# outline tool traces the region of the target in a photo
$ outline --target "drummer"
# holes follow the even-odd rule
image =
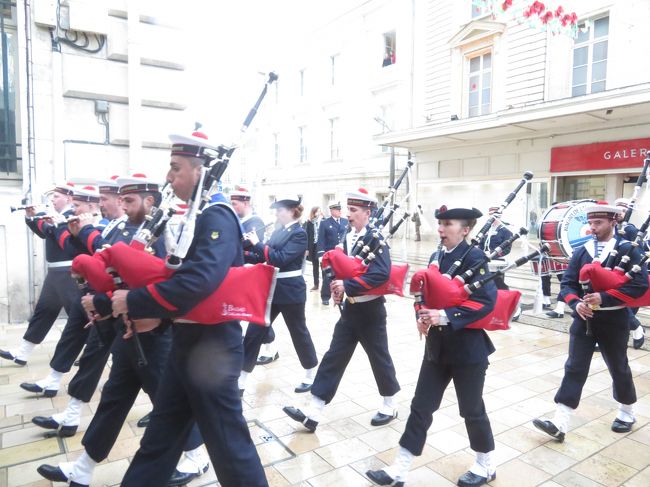
[[[497,247],[501,246],[504,242],[514,235],[499,218],[500,214],[498,212],[501,207],[494,206],[489,208],[489,217],[495,217],[490,229],[480,240],[478,246],[488,254],[494,251]],[[496,271],[500,267],[505,267],[506,263],[503,257],[511,251],[509,246],[500,252],[498,256],[491,261],[498,266],[490,270]],[[504,276],[500,275],[494,278],[496,289],[509,290],[509,286],[505,283]],[[521,310],[519,304],[511,321],[516,321],[520,318]]]

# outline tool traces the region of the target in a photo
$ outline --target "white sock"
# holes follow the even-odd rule
[[[480,476],[487,478],[491,477],[495,473],[495,469],[492,465],[491,458],[491,452],[484,453],[480,452],[476,452],[476,457],[475,462],[469,470],[473,473]]]
[[[546,305],[550,305],[551,303],[550,296],[543,296],[543,304]]]
[[[309,369],[305,369],[305,376],[303,380],[302,379],[302,383],[307,384],[313,384],[314,378],[316,374],[318,366]]]
[[[306,416],[314,421],[319,422],[322,420],[323,412],[325,405],[325,401],[318,397],[312,394],[311,399],[310,405],[306,408],[305,413]]]
[[[35,383],[43,389],[52,390],[57,390],[60,388],[60,384],[63,374],[63,373],[51,369],[50,374],[44,379]]]
[[[83,405],[83,402],[77,398],[71,397],[68,404],[66,408],[63,412],[52,415],[52,419],[53,419],[58,423],[63,426],[78,426],[80,423],[81,409]]]
[[[209,463],[209,458],[205,451],[203,444],[195,449],[184,452],[184,456],[179,463],[177,467],[177,471],[184,473],[195,473],[202,474]]]
[[[631,423],[635,422],[635,420],[633,404],[627,405],[623,404],[619,404],[619,408],[617,413],[616,418],[627,423]]]
[[[564,314],[565,307],[565,303],[562,301],[558,301],[556,304],[555,310],[554,311],[558,314]]]
[[[36,345],[36,344],[30,342],[22,338],[22,341],[17,351],[11,352],[14,358],[27,361],[32,352]]]
[[[394,461],[391,465],[383,469],[393,480],[398,481],[405,482],[413,460],[414,456],[410,451],[400,446]]]
[[[59,464],[59,467],[69,480],[81,484],[90,485],[93,471],[97,463],[84,451],[80,457],[74,462],[66,462]]]
[[[383,396],[383,402],[381,406],[378,411],[379,413],[392,416],[395,415],[396,409],[396,402],[393,396]]]
[[[561,403],[557,403],[556,407],[556,411],[554,417],[551,421],[557,427],[560,432],[567,433],[568,429],[570,418],[574,410],[568,406]]]
[[[636,329],[632,330],[632,337],[634,340],[638,340],[642,338],[644,335],[644,330],[642,326],[640,324]]]
[[[244,389],[245,391],[246,386],[247,378],[251,374],[242,370],[239,377],[238,381],[238,385],[240,390]]]

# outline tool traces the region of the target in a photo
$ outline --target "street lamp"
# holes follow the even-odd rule
[[[389,177],[389,187],[393,187],[395,180],[395,150],[394,146],[390,146],[390,154]],[[386,132],[384,131],[390,132],[392,131],[386,122],[380,117],[377,116],[373,119],[382,126],[382,133]],[[389,222],[389,229],[392,229],[392,215]]]

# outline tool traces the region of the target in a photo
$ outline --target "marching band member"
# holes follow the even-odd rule
[[[487,233],[481,240],[478,245],[486,254],[490,253],[508,239],[512,237],[513,234],[499,218],[496,217],[490,229]],[[509,286],[505,283],[505,279],[502,275],[493,279],[497,289],[509,290]],[[500,261],[504,262],[502,257],[508,254],[511,249],[507,248],[496,258],[491,261],[496,263]],[[519,305],[511,321],[517,321],[521,313],[521,308]],[[493,216],[499,209],[499,207],[489,207],[489,216]]]
[[[240,219],[244,234],[244,259],[246,263],[255,263],[256,257],[252,249],[252,244],[245,236],[249,233],[254,231],[259,241],[264,241],[265,224],[262,219],[258,216],[254,214],[251,204],[251,195],[248,190],[240,186],[236,186],[234,191],[230,193],[231,204],[237,215]],[[257,365],[264,365],[277,359],[279,356],[277,349],[274,343],[275,335],[271,326],[263,341],[259,357],[257,359]],[[260,325],[254,324],[248,326],[258,326]]]
[[[491,313],[496,300],[496,288],[492,281],[472,294],[471,303],[443,310],[421,309],[418,314],[417,327],[420,334],[426,336],[426,345],[410,414],[403,434],[399,442],[400,446],[393,464],[381,470],[369,471],[365,474],[378,485],[403,486],[414,457],[422,454],[434,411],[438,410],[446,388],[453,381],[458,401],[460,415],[464,418],[471,448],[476,454],[475,464],[459,478],[458,485],[462,487],[479,486],[494,479],[496,474],[490,458],[495,444],[482,396],[489,355],[496,351],[485,330],[464,328]],[[437,261],[443,274],[468,248],[466,238],[482,214],[478,209],[456,208],[452,209],[442,206],[434,215],[439,221],[438,231],[443,248],[439,256],[437,252],[431,256],[430,262]],[[470,251],[461,266],[459,273],[485,261],[485,254],[476,247]],[[472,282],[485,276],[487,265],[472,278]]]
[[[262,466],[242,413],[242,404],[238,394],[237,380],[241,369],[243,352],[241,327],[238,321],[215,324],[190,323],[183,321],[174,321],[172,350],[160,381],[150,421],[137,452],[122,482],[122,486],[165,485],[173,471],[193,422],[197,422],[220,483],[225,486],[242,485],[253,487],[268,486]],[[217,289],[231,267],[243,265],[242,234],[237,216],[228,204],[217,203],[206,206],[196,218],[192,243],[181,265],[169,279],[143,288],[115,291],[112,300],[113,315],[128,314],[131,319],[158,318],[175,318],[185,314]],[[195,133],[191,137],[171,136],[172,144],[170,167],[167,178],[178,198],[187,202],[198,189],[204,161],[203,150],[216,150],[202,134]]]
[[[274,231],[266,243],[261,243],[255,233],[250,233],[246,236],[252,244],[256,262],[264,262],[279,268],[271,309],[271,325],[281,313],[289,331],[295,349],[305,374],[300,385],[295,388],[295,393],[304,393],[311,389],[318,361],[312,339],[306,324],[305,310],[306,296],[306,284],[302,274],[303,263],[307,246],[307,235],[299,222],[303,209],[300,196],[288,195],[277,200],[271,205],[271,209],[275,209],[277,220],[282,226]],[[270,328],[259,326],[249,326],[244,339],[244,361],[239,384],[241,392],[245,389],[246,379],[253,369],[264,337]]]
[[[79,293],[76,285],[70,274],[71,259],[75,256],[60,247],[55,234],[55,226],[42,219],[33,222],[29,219],[37,214],[33,206],[26,209],[26,223],[33,233],[45,241],[45,258],[47,263],[48,271],[42,284],[42,289],[22,340],[17,349],[7,350],[0,350],[0,357],[22,366],[26,365],[27,361],[35,346],[43,341],[63,307],[69,315],[72,301],[77,300]],[[74,213],[72,202],[73,186],[67,183],[58,185],[52,190],[49,199],[54,210],[64,218],[71,217]]]
[[[67,321],[50,362],[51,372],[46,378],[32,383],[25,382],[20,384],[21,388],[29,392],[43,394],[47,397],[52,397],[57,394],[63,374],[68,372],[79,355],[85,343],[90,330],[85,326],[88,321],[86,313],[81,304],[81,294],[77,289],[77,295],[71,306]],[[75,214],[79,219],[70,222],[66,225],[56,225],[54,231],[59,245],[71,255],[75,256],[83,253],[92,254],[97,247],[97,242],[102,239],[101,234],[103,227],[92,225],[98,220],[100,196],[97,187],[92,185],[82,186],[74,186],[72,198]],[[87,225],[91,228],[83,241],[76,237],[80,229]]]
[[[382,405],[371,421],[371,425],[376,426],[387,424],[398,416],[394,396],[400,389],[392,359],[389,353],[386,326],[385,297],[378,295],[363,295],[365,291],[380,286],[389,279],[391,264],[388,246],[386,250],[379,254],[370,263],[366,273],[353,279],[331,281],[332,294],[337,304],[342,301],[344,292],[348,297],[345,299],[340,320],[336,323],[330,347],[323,358],[311,389],[311,405],[305,412],[293,407],[284,407],[283,411],[291,418],[303,424],[309,431],[314,432],[322,416],[325,405],[332,401],[348,364],[356,348],[357,344],[361,344],[368,356],[379,392],[383,399]],[[362,238],[364,242],[371,236],[367,227],[371,213],[376,207],[377,201],[362,188],[358,191],[347,193],[347,200],[349,221],[353,231],[348,233],[344,245],[346,253],[352,249],[358,238]]]
[[[348,223],[347,219],[341,217],[341,204],[339,202],[329,204],[330,217],[321,221],[318,232],[317,245],[318,259],[322,258],[323,254],[327,251],[334,249],[340,242],[347,229]],[[323,305],[329,305],[329,301],[331,296],[330,285],[330,281],[323,271],[322,275],[321,300]]]
[[[587,379],[594,348],[598,344],[613,381],[613,397],[620,405],[611,427],[614,432],[625,433],[630,431],[635,421],[633,406],[637,398],[626,352],[629,333],[629,311],[617,296],[639,297],[648,289],[648,274],[645,266],[620,288],[603,292],[584,293],[579,282],[580,269],[597,257],[604,262],[616,243],[614,234],[618,208],[604,204],[597,204],[586,209],[588,223],[594,239],[574,251],[567,270],[563,274],[560,293],[566,302],[574,311],[574,318],[570,330],[569,355],[565,365],[565,373],[560,387],[555,396],[556,410],[553,419],[534,419],[533,425],[562,443],[568,430],[571,415],[579,404],[583,387]],[[630,265],[638,264],[641,259],[639,249],[632,249]],[[621,251],[626,252],[631,244],[624,239],[620,244]],[[590,320],[591,334],[587,335],[586,320]]]

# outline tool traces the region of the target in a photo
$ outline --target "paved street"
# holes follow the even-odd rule
[[[561,379],[567,352],[569,318],[552,320],[526,312],[510,331],[490,333],[498,351],[492,355],[486,384],[485,399],[496,440],[497,479],[492,486],[650,486],[650,351],[628,349],[638,394],[637,421],[632,433],[623,436],[609,430],[617,407],[611,396],[611,380],[602,359],[596,354],[580,407],[573,419],[565,443],[559,445],[533,429],[531,419],[554,411],[553,395]],[[255,368],[243,399],[246,416],[271,486],[371,486],[363,474],[369,468],[378,468],[391,461],[408,416],[423,348],[414,327],[411,299],[392,296],[388,299],[390,349],[403,390],[399,393],[399,419],[384,427],[372,427],[369,423],[380,401],[367,359],[360,346],[349,366],[335,400],[325,410],[326,418],[312,435],[284,415],[281,408],[286,405],[305,406],[309,395],[297,395],[292,391],[301,379],[301,369],[284,324],[279,317],[276,327],[281,358],[272,364]],[[75,459],[81,452],[81,437],[97,405],[100,392],[84,410],[80,431],[70,439],[44,439],[43,430],[29,422],[34,415],[48,415],[64,407],[68,399],[63,389],[55,399],[36,397],[19,389],[18,383],[43,378],[64,322],[59,320],[41,347],[37,347],[27,367],[19,367],[0,360],[0,487],[36,487],[51,485],[36,473],[37,465]],[[458,412],[454,390],[450,387],[434,420],[423,455],[416,460],[407,486],[451,486],[473,461],[465,429]],[[137,420],[151,409],[147,396],[141,393],[108,459],[96,468],[93,486],[118,485],[144,431],[136,426]],[[339,310],[321,305],[318,292],[309,292],[307,307],[308,323],[320,357],[326,351]],[[0,345],[17,343],[25,328],[25,323],[0,326]],[[408,254],[422,259],[429,244],[423,243],[421,248],[409,243]],[[214,485],[216,481],[212,470],[190,485]],[[529,292],[524,297],[524,304],[531,308],[533,297]]]

